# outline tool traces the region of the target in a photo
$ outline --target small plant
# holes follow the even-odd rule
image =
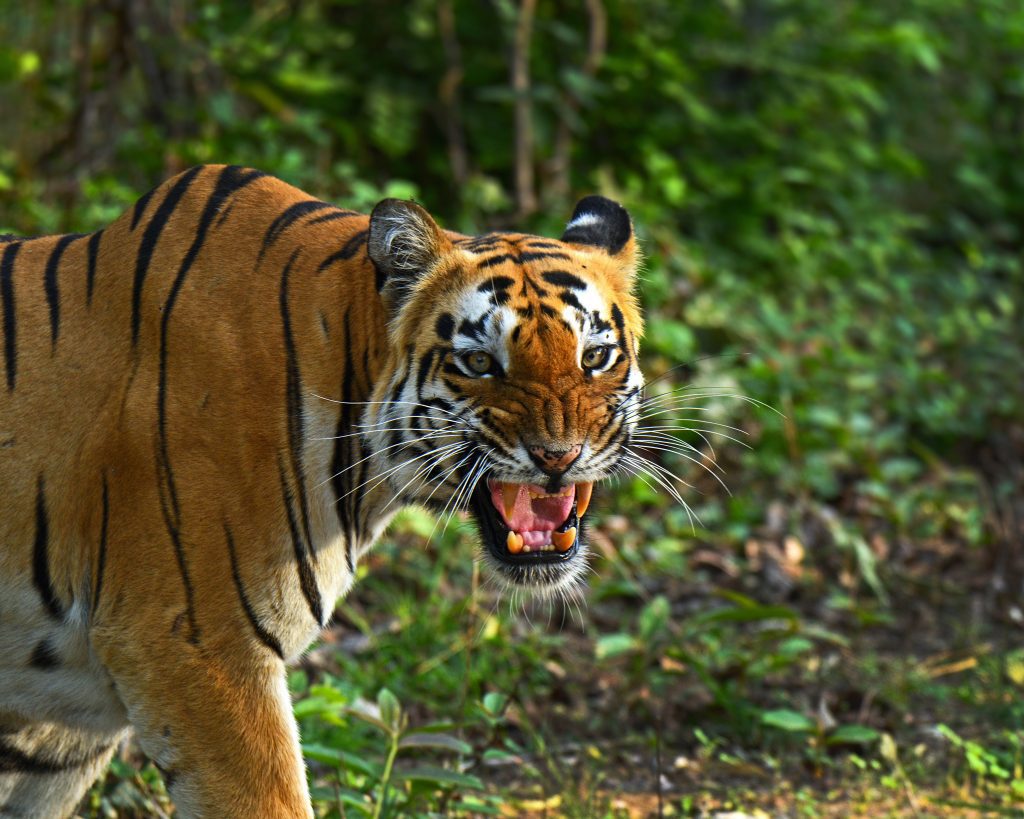
[[[334,781],[328,785],[318,785],[312,789],[314,801],[323,806],[329,806],[327,816],[365,816],[374,819],[407,815],[413,810],[447,807],[458,811],[458,804],[452,804],[456,792],[471,798],[483,790],[481,779],[460,770],[474,751],[471,746],[450,733],[451,723],[433,723],[413,726],[396,696],[386,688],[380,690],[375,703],[364,701],[351,702],[337,689],[327,685],[311,688],[311,696],[296,705],[296,714],[304,719],[317,718],[326,724],[349,729],[332,735],[329,742],[306,742],[302,747],[306,758],[334,770]],[[455,756],[456,762],[448,767],[422,761],[421,750]],[[489,801],[481,796],[468,807],[478,812],[488,812]],[[353,730],[352,720],[374,729],[370,734]],[[360,737],[346,748],[345,737]]]
[[[962,763],[978,785],[982,786],[994,780],[1008,783],[1013,793],[1020,798],[1024,798],[1024,760],[1022,754],[1024,743],[1020,733],[1005,731],[1003,738],[1010,747],[1006,748],[988,747],[977,741],[965,739],[945,724],[939,724],[936,728],[937,733],[946,739],[961,756]]]

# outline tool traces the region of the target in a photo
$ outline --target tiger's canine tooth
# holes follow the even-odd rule
[[[593,486],[592,482],[576,483],[577,511],[577,517],[582,519],[590,503]]]
[[[577,527],[571,527],[564,532],[553,531],[551,534],[552,541],[556,548],[561,552],[566,552],[571,548],[576,539]]]
[[[509,531],[506,543],[508,551],[513,554],[518,554],[524,549],[524,538],[519,534],[513,531]]]
[[[501,490],[503,509],[507,519],[511,519],[519,491],[519,485],[512,483],[502,483]]]

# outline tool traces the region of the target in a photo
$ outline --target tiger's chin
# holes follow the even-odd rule
[[[587,548],[584,539],[583,519],[590,502],[593,484],[589,482],[569,485],[556,492],[537,484],[512,483],[490,479],[478,483],[470,502],[470,509],[477,521],[481,534],[483,558],[494,574],[509,587],[521,588],[543,595],[570,589],[581,579],[586,569]]]

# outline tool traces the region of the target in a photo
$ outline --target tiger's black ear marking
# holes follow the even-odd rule
[[[583,198],[578,202],[562,237],[562,241],[599,247],[614,256],[621,252],[633,235],[632,225],[628,212],[619,204],[602,196],[593,195]]]
[[[390,301],[393,308],[401,306],[418,280],[433,268],[441,254],[452,247],[450,242],[426,210],[414,202],[395,199],[385,199],[376,205],[371,214],[367,242],[367,252],[378,273],[378,287]]]

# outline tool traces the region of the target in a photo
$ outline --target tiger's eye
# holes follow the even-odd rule
[[[584,351],[582,358],[582,363],[585,368],[590,369],[596,369],[602,367],[607,363],[611,350],[611,346],[600,346],[596,347],[592,347]]]
[[[464,357],[464,361],[470,370],[479,375],[490,373],[494,366],[494,359],[490,354],[480,351],[476,351],[468,354]]]

